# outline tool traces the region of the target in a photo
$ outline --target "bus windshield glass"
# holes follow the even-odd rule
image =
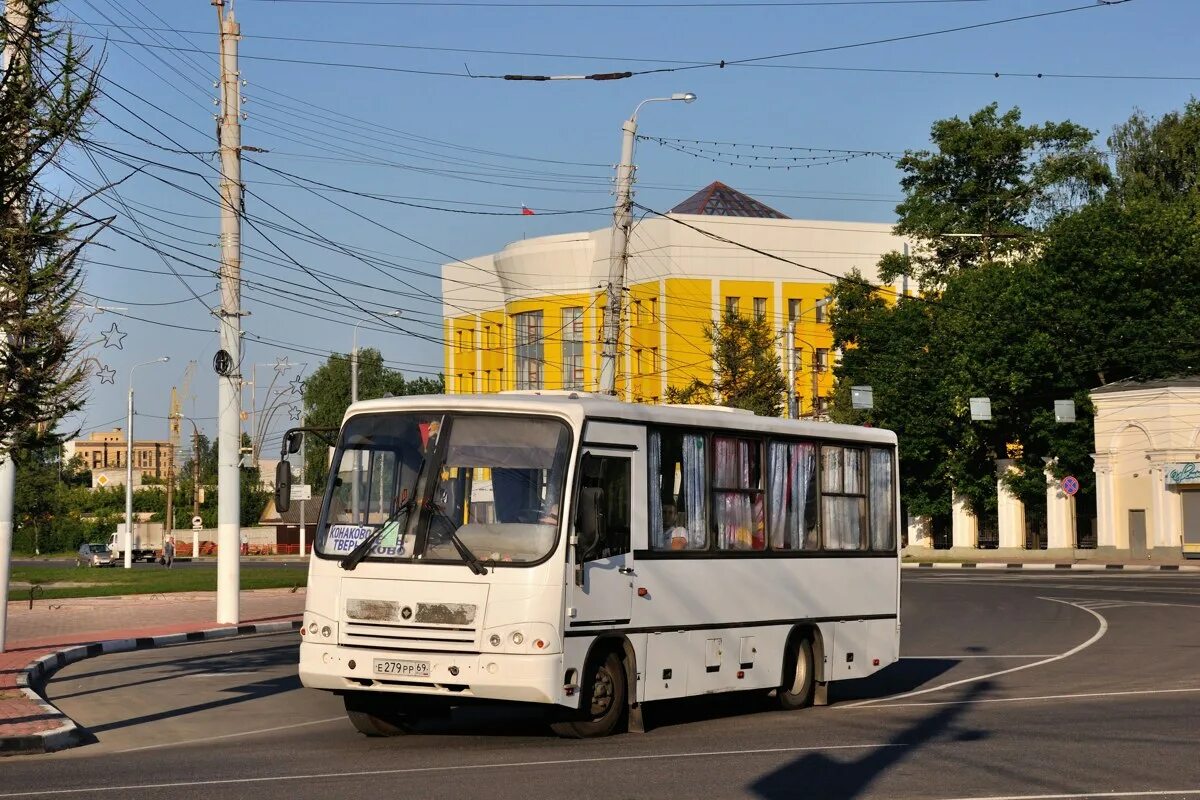
[[[570,449],[570,432],[564,422],[540,417],[413,412],[357,415],[346,422],[332,463],[337,465],[327,490],[315,545],[318,555],[343,559],[368,538],[374,539],[365,560],[412,560],[464,562],[463,548],[480,562],[491,565],[532,563],[544,559],[555,546]]]

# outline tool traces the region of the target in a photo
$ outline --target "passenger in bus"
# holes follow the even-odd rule
[[[684,521],[682,514],[678,513],[675,506],[669,503],[663,503],[663,528],[665,541],[669,543],[671,549],[679,550],[687,548],[687,531],[683,525]]]

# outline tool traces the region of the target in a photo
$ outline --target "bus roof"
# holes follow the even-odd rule
[[[861,441],[869,443],[896,444],[896,435],[890,430],[832,423],[759,416],[742,410],[713,406],[690,406],[629,403],[609,396],[575,391],[515,391],[486,394],[424,395],[386,398],[358,402],[348,409],[346,418],[355,414],[421,410],[482,411],[501,413],[531,413],[554,414],[568,419],[580,426],[588,420],[674,425],[690,425],[708,428],[793,436]]]

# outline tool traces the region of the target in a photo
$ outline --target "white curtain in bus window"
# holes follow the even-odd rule
[[[822,527],[826,550],[857,550],[863,547],[866,522],[866,500],[863,450],[832,446],[824,446],[822,450]]]
[[[769,525],[771,546],[775,549],[815,549],[819,546],[815,497],[816,493],[816,446],[808,443],[770,442],[768,457],[768,487],[771,500]]]
[[[659,522],[652,525],[651,546],[656,549],[703,549],[707,543],[707,510],[706,506],[707,468],[705,436],[697,434],[685,434],[678,430],[652,431],[649,440],[648,469],[650,477],[650,520]]]
[[[647,468],[650,479],[649,510],[651,545],[652,549],[665,549],[669,544],[668,533],[669,527],[675,520],[667,520],[663,512],[662,438],[660,432],[654,431],[649,434],[649,442],[647,458]],[[661,524],[655,522],[661,520]]]
[[[876,550],[893,550],[895,546],[895,530],[892,455],[888,449],[872,448],[870,452],[870,497],[871,519],[871,547]]]
[[[686,520],[683,526],[686,530],[686,549],[702,549],[706,546],[708,529],[705,494],[707,469],[705,439],[703,435],[685,433],[682,437],[682,507],[685,511]],[[677,547],[674,537],[671,544],[672,548]]]
[[[725,437],[714,437],[714,497],[717,544],[720,549],[759,550],[765,549],[763,496],[761,488],[760,446],[758,441]]]

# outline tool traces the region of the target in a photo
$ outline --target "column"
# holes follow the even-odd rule
[[[1150,540],[1147,544],[1157,556],[1176,556],[1182,553],[1182,498],[1178,491],[1171,491],[1166,484],[1166,465],[1161,463],[1151,464],[1150,475],[1151,504],[1153,517],[1150,521]]]
[[[932,518],[924,516],[907,516],[908,544],[906,550],[924,550],[933,548],[932,525]]]
[[[1061,489],[1061,482],[1051,473],[1052,460],[1048,459],[1045,469],[1047,512],[1047,546],[1049,550],[1062,549],[1074,550],[1075,544],[1074,518],[1075,507],[1074,498],[1065,494]]]
[[[1022,549],[1025,541],[1025,510],[1023,504],[1005,483],[1004,476],[1017,470],[1012,459],[996,459],[998,479],[997,483],[998,548],[1003,549]]]
[[[1111,460],[1109,454],[1093,454],[1096,485],[1097,511],[1097,549],[1116,549],[1119,545],[1128,548],[1127,540],[1120,545],[1118,541],[1118,521],[1119,507]]]
[[[978,545],[978,521],[976,517],[971,511],[966,499],[952,492],[952,547],[976,549]]]

